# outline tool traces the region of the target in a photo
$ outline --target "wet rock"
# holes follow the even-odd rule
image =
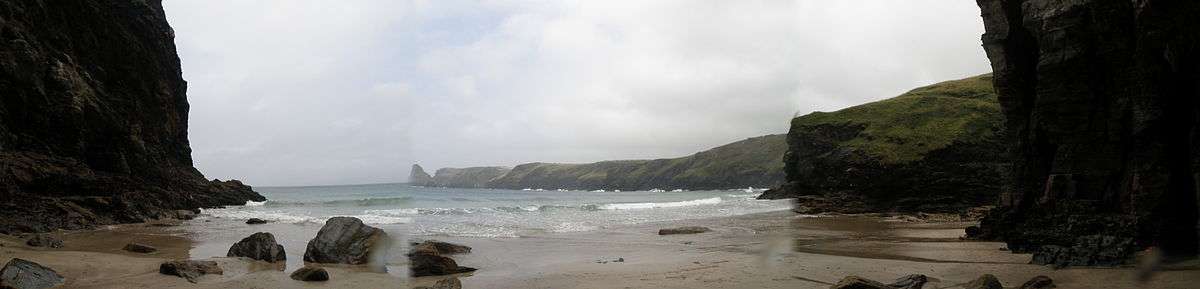
[[[0,288],[29,289],[38,289],[55,287],[64,283],[65,279],[53,270],[36,263],[26,260],[18,258],[12,258],[0,271]]]
[[[268,221],[258,218],[250,218],[244,223],[253,225],[256,224],[266,224]]]
[[[456,262],[451,258],[434,254],[422,253],[414,253],[409,256],[411,275],[414,277],[447,275],[477,271],[475,268],[458,266]]]
[[[46,234],[37,234],[33,236],[33,237],[26,241],[26,245],[33,247],[61,248],[64,246],[63,241],[59,238],[52,235]]]
[[[1046,276],[1037,276],[1026,282],[1016,289],[1045,289],[1056,288],[1056,284],[1055,286],[1052,279]]]
[[[189,210],[175,210],[174,213],[174,218],[181,220],[191,220],[196,218],[198,214],[198,212],[197,211]]]
[[[450,278],[446,279],[439,280],[431,286],[421,286],[413,287],[413,289],[461,289],[462,287],[461,281],[457,278]]]
[[[900,289],[921,289],[928,281],[927,276],[920,274],[912,274],[910,275],[904,276],[897,279],[892,283],[887,285],[893,288]]]
[[[419,243],[409,243],[412,247],[412,251],[433,251],[440,255],[449,255],[471,253],[472,248],[468,246],[433,240],[427,240]]]
[[[830,289],[893,289],[893,288],[879,282],[856,276],[847,276],[835,284],[830,287]]]
[[[1134,245],[1132,239],[1100,235],[1091,235],[1077,238],[1075,245],[1068,247],[1053,245],[1047,245],[1043,246],[1033,254],[1031,263],[1041,265],[1051,265],[1058,269],[1071,266],[1116,266],[1128,263],[1134,252]]]
[[[382,242],[387,235],[380,229],[363,224],[360,219],[351,217],[333,217],[328,220],[318,233],[316,237],[308,242],[303,261],[318,263],[361,264],[368,263],[370,254],[378,250],[386,250],[386,248],[378,248],[374,245]]]
[[[964,289],[1003,289],[1002,285],[994,275],[986,274],[964,285]]]
[[[169,261],[161,264],[159,270],[160,274],[176,276],[184,278],[193,283],[196,283],[196,279],[203,275],[212,274],[223,274],[223,270],[218,265],[215,261],[180,260],[178,261]]]
[[[277,244],[274,236],[270,233],[262,232],[258,232],[247,237],[234,244],[227,252],[227,257],[244,257],[269,262],[286,261],[286,256],[285,251],[282,245]]]
[[[295,280],[308,282],[315,281],[325,281],[329,280],[329,274],[325,269],[318,267],[306,266],[293,272],[290,276],[290,278]]]
[[[687,227],[670,228],[664,229],[660,229],[658,232],[659,235],[664,235],[687,234],[693,234],[704,233],[712,230],[706,227],[694,226],[685,226]]]
[[[136,243],[130,243],[124,246],[123,250],[131,252],[140,253],[152,253],[157,251],[157,248],[147,245]]]

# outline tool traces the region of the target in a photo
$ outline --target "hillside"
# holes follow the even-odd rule
[[[752,187],[768,187],[780,184],[783,179],[783,153],[787,150],[783,135],[768,135],[739,141],[684,157],[668,159],[607,161],[582,164],[534,163],[521,164],[488,182],[485,187],[511,189],[537,188],[544,189],[603,190],[699,189],[723,189]],[[474,186],[451,185],[456,178],[448,176],[444,177],[440,169],[433,179],[444,179],[438,182],[440,186],[469,187]],[[472,184],[470,180],[463,180],[456,183]]]
[[[1003,122],[989,74],[917,88],[894,98],[852,107],[833,112],[816,112],[793,119],[787,139],[789,152],[785,161],[788,182],[779,189],[764,194],[762,198],[788,198],[801,197],[799,211],[944,211],[993,202],[1000,189],[1002,167],[1007,166],[1001,141]]]

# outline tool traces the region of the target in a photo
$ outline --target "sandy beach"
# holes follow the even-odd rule
[[[1028,265],[1029,255],[1006,252],[1002,243],[960,241],[961,229],[970,222],[921,222],[906,218],[874,216],[800,216],[786,211],[732,217],[642,224],[575,233],[557,233],[518,238],[484,238],[432,237],[473,247],[473,253],[455,256],[460,265],[478,268],[477,272],[463,276],[407,278],[402,250],[393,248],[387,274],[362,267],[325,266],[333,277],[325,283],[304,283],[287,278],[293,268],[233,258],[212,258],[211,249],[198,250],[190,237],[204,232],[188,232],[188,226],[164,226],[148,224],[113,226],[97,230],[54,233],[65,241],[64,249],[29,248],[13,235],[0,238],[0,262],[19,257],[51,267],[67,278],[66,288],[401,288],[434,284],[447,278],[458,278],[464,288],[826,288],[848,274],[885,281],[909,274],[924,274],[932,278],[926,288],[953,288],[986,273],[995,275],[1007,286],[1016,286],[1034,276],[1047,275],[1061,288],[1193,288],[1200,277],[1200,268],[1177,266],[1155,275],[1148,283],[1136,283],[1137,268],[1092,268],[1055,270],[1046,266]],[[157,273],[158,265],[166,260],[186,258],[216,260],[224,270],[224,274],[202,276],[195,285],[183,279]],[[658,236],[657,229],[678,226],[705,226],[714,230],[703,234]],[[289,264],[298,264],[305,240],[281,240],[289,252]],[[160,248],[155,254],[139,254],[120,250],[128,242],[138,242]]]

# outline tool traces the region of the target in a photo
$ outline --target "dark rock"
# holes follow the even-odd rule
[[[258,218],[250,218],[244,223],[253,225],[254,224],[264,224],[268,223],[268,221]]]
[[[924,285],[928,282],[927,276],[920,274],[911,274],[897,279],[892,283],[887,285],[893,288],[900,289],[922,289]]]
[[[270,233],[262,232],[258,232],[244,238],[232,246],[227,253],[227,257],[246,257],[251,259],[269,262],[277,262],[286,260],[286,254],[283,246],[276,243],[274,236]]]
[[[796,211],[803,214],[825,213],[912,212],[959,213],[969,208],[994,203],[1002,184],[1001,169],[1007,165],[1002,139],[1003,119],[992,88],[990,74],[918,88],[894,98],[852,107],[833,112],[817,112],[794,118],[787,136],[788,150],[784,156],[786,183],[759,196],[760,199],[797,198]],[[961,124],[949,129],[940,125],[948,123]]]
[[[123,250],[131,252],[140,253],[152,253],[157,251],[157,249],[151,246],[135,243],[129,243],[123,247]]]
[[[984,23],[983,47],[991,61],[995,87],[1005,116],[1009,147],[1013,157],[1008,187],[1000,197],[1002,207],[980,222],[983,237],[1005,241],[1013,252],[1034,252],[1053,245],[1041,255],[1042,262],[1076,263],[1074,256],[1060,261],[1063,251],[1078,257],[1078,236],[1100,235],[1133,240],[1134,251],[1081,252],[1085,255],[1129,253],[1117,258],[1130,259],[1135,251],[1155,245],[1168,255],[1195,256],[1200,248],[1197,227],[1200,162],[1200,88],[1200,46],[1195,44],[1200,37],[1200,1],[1130,1],[978,0]]]
[[[193,283],[196,283],[196,279],[203,275],[212,274],[223,275],[223,271],[215,261],[179,260],[181,261],[169,261],[161,264],[159,270],[160,274],[176,276],[184,278]]]
[[[658,232],[659,235],[690,234],[706,233],[712,230],[706,227],[694,226],[685,226],[687,227],[670,228],[664,229],[660,229]]]
[[[969,226],[964,230],[965,232],[965,237],[969,239],[974,239],[979,238],[981,234],[981,230],[979,226]]]
[[[435,252],[440,255],[449,255],[471,253],[472,248],[467,246],[433,240],[426,240],[419,243],[411,243],[412,249],[413,252],[420,251],[426,252],[431,251]]]
[[[33,237],[26,241],[26,245],[33,247],[63,248],[64,244],[63,241],[59,238],[55,236],[47,234],[35,234]]]
[[[468,267],[458,266],[456,262],[451,258],[434,254],[422,253],[414,253],[409,255],[409,264],[412,277],[432,276],[436,276],[463,273],[476,271],[476,269]]]
[[[439,280],[431,286],[418,286],[412,288],[414,289],[461,289],[462,287],[461,281],[457,278],[449,278],[445,279]]]
[[[308,282],[311,281],[329,281],[329,276],[328,272],[324,269],[319,267],[305,266],[293,272],[290,276],[290,278],[295,280]]]
[[[174,218],[181,220],[190,220],[195,219],[198,215],[198,210],[175,210],[175,214]]]
[[[380,229],[363,224],[360,219],[351,217],[334,217],[329,219],[319,231],[316,237],[308,242],[303,261],[318,263],[361,264],[367,264],[371,253],[388,249],[376,245],[385,241],[386,234]]]
[[[1041,265],[1052,265],[1058,268],[1073,266],[1116,266],[1126,264],[1130,261],[1128,257],[1134,254],[1134,245],[1132,239],[1112,236],[1092,235],[1077,238],[1075,244],[1070,247],[1051,245],[1042,246],[1038,251],[1034,252],[1031,263]]]
[[[856,276],[847,276],[829,288],[834,289],[893,289],[893,288],[879,282]]]
[[[45,267],[33,262],[18,258],[12,258],[0,271],[0,288],[29,289],[34,289],[51,288],[63,284],[65,279],[52,269]]]
[[[178,216],[177,210],[243,204],[248,200],[263,201],[263,197],[238,181],[208,181],[193,165],[188,137],[188,103],[172,29],[168,24],[160,1],[109,1],[91,0],[42,2],[17,0],[0,0],[1,29],[4,35],[0,45],[0,92],[0,167],[0,223],[0,232],[46,232],[58,229],[84,229],[106,224],[131,223]]]
[[[1003,289],[1002,285],[994,275],[986,274],[964,285],[964,289]]]
[[[1051,278],[1044,276],[1037,276],[1023,284],[1016,289],[1045,289],[1056,288],[1056,285],[1053,284],[1053,280]]]

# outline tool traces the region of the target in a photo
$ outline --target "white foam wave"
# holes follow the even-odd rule
[[[664,208],[683,207],[705,205],[712,205],[721,203],[722,201],[720,197],[714,197],[703,199],[674,202],[648,203],[627,203],[607,204],[599,206],[599,209],[604,210],[622,210],[643,209]]]
[[[221,209],[212,209],[210,210],[202,210],[201,213],[218,218],[241,219],[257,218],[269,221],[287,223],[307,223],[305,222],[319,223],[325,220],[308,216],[298,215],[275,211],[252,211]]]
[[[254,207],[263,206],[267,203],[267,201],[257,202],[248,200],[244,206],[250,207]]]

